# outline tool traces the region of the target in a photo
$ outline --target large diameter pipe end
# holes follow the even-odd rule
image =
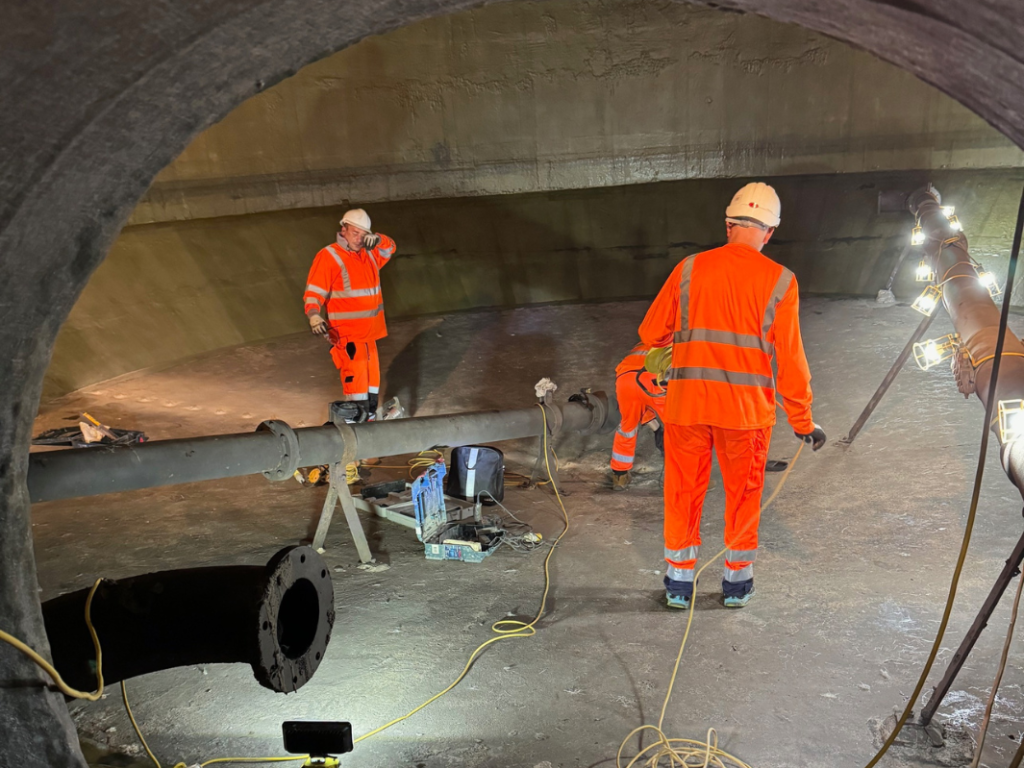
[[[258,660],[253,661],[253,671],[260,684],[274,691],[286,693],[296,691],[311,679],[323,658],[332,634],[335,617],[333,586],[327,564],[315,550],[307,546],[297,546],[283,549],[268,563],[259,608]]]
[[[907,206],[912,214],[916,217],[918,217],[921,206],[926,203],[941,204],[941,196],[937,189],[930,184],[916,190],[909,195],[907,199]]]

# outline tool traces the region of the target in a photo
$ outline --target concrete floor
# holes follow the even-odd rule
[[[875,752],[873,723],[904,703],[924,663],[943,608],[969,502],[983,414],[977,400],[963,401],[946,370],[923,372],[910,365],[902,374],[853,448],[805,453],[761,527],[757,599],[743,611],[722,610],[716,578],[709,579],[666,723],[669,735],[702,738],[709,725],[718,729],[722,746],[757,768],[863,765]],[[610,438],[567,439],[561,447],[572,528],[554,559],[552,597],[536,638],[499,643],[489,649],[458,688],[423,712],[357,747],[346,766],[487,767],[612,766],[620,740],[635,727],[656,720],[686,616],[662,607],[660,461],[648,435],[640,443],[639,480],[627,494],[611,494],[605,472]],[[227,755],[280,755],[280,721],[292,718],[346,719],[359,735],[405,712],[450,683],[497,618],[535,613],[543,584],[541,555],[503,551],[479,565],[427,562],[410,530],[366,519],[372,547],[388,571],[362,571],[343,524],[334,525],[325,556],[334,570],[338,617],[332,645],[312,682],[287,698],[260,688],[246,667],[217,665],[168,671],[129,682],[137,717],[162,762],[194,762]],[[308,536],[326,491],[252,477],[36,505],[33,530],[44,599],[88,585],[97,576],[118,577],[165,568],[263,562],[279,548]],[[419,415],[529,404],[535,380],[550,375],[566,395],[584,385],[602,386],[634,338],[646,301],[470,313],[397,322],[381,347],[389,394],[400,394]],[[264,418],[281,418],[295,426],[320,424],[339,387],[324,344],[304,334],[219,352],[168,368],[125,376],[44,406],[37,429],[62,425],[84,409],[111,425],[145,430],[153,439],[253,429]],[[812,299],[803,302],[803,330],[814,379],[816,419],[835,441],[846,433],[920,317],[905,306],[882,308],[869,301]],[[975,534],[940,665],[947,661],[1021,531],[1021,502],[991,454]],[[1006,599],[941,711],[943,719],[960,735],[978,727],[1010,612]],[[1005,766],[1024,727],[1024,658],[1012,649],[983,764]],[[98,703],[71,705],[84,739],[139,755],[118,693]],[[509,489],[506,505],[549,537],[561,530],[560,514],[549,492]],[[716,552],[722,535],[720,480],[714,475],[704,523],[705,553]],[[776,430],[771,456],[789,457],[797,445],[785,425]],[[524,471],[531,445],[507,444],[509,468]],[[918,756],[896,752],[884,765],[924,765]],[[399,476],[402,470],[373,469],[373,480]],[[958,758],[934,754],[932,760],[958,766]],[[948,320],[938,319],[934,334],[948,333]]]

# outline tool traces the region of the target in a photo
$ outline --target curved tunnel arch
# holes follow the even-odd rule
[[[44,10],[12,10],[1,31],[0,81],[5,83],[7,102],[19,106],[0,116],[0,145],[6,149],[0,178],[0,252],[7,278],[0,287],[0,342],[6,363],[0,369],[4,397],[0,418],[0,583],[10,586],[0,594],[0,615],[12,618],[13,631],[37,647],[45,644],[37,597],[25,480],[30,433],[44,374],[60,324],[155,175],[186,147],[194,136],[248,98],[310,63],[363,39],[429,16],[472,8],[475,1],[391,0],[371,4],[334,0],[296,0],[256,3],[240,0],[159,7],[86,0],[50,15]],[[1018,145],[1024,147],[1024,65],[1015,43],[1024,27],[1024,6],[1011,0],[833,1],[789,0],[731,0],[705,5],[760,14],[778,21],[794,23],[861,47],[915,74],[976,112]],[[0,751],[46,764],[73,764],[76,758],[74,731],[61,700],[37,687],[4,687],[0,679],[0,719],[12,725],[13,738]],[[38,672],[0,648],[8,680],[39,680]],[[51,736],[60,728],[64,741]]]

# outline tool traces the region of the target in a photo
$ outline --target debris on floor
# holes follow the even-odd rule
[[[83,412],[77,426],[57,428],[44,431],[32,439],[32,445],[77,448],[97,446],[125,445],[144,442],[148,439],[143,431],[112,428],[101,423],[88,414]]]

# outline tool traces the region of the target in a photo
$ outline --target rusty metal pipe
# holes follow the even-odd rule
[[[976,267],[970,256],[968,241],[963,232],[954,232],[941,208],[937,191],[928,186],[915,192],[908,198],[908,207],[915,216],[926,237],[925,252],[942,290],[942,301],[960,338],[961,345],[968,350],[974,371],[973,391],[961,389],[967,397],[973,392],[986,407],[1000,322],[1000,311],[985,286],[978,280]],[[1008,329],[1005,334],[999,375],[995,392],[995,401],[1024,399],[1024,343]],[[1000,457],[1002,465],[1010,480],[1024,496],[1024,445],[1019,441],[1003,444],[1000,437]],[[998,439],[999,435],[998,425],[992,425]]]

